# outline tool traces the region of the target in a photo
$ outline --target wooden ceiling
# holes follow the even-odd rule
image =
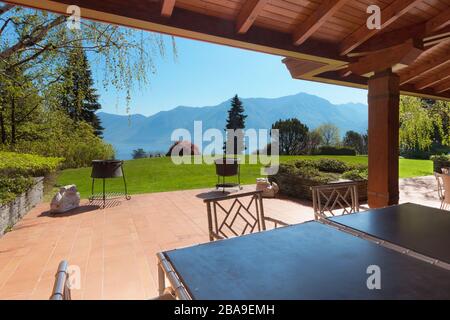
[[[283,61],[294,78],[363,88],[367,87],[368,77],[377,71],[392,68],[400,77],[402,93],[450,100],[450,0],[217,0],[53,0],[12,0],[7,2],[63,13],[70,4],[82,7],[82,16],[86,18],[184,37],[258,51],[286,57]],[[381,29],[368,30],[366,23],[369,14],[366,10],[371,4],[381,8]]]

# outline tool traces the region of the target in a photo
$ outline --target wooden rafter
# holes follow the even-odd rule
[[[447,67],[432,75],[416,83],[415,82],[415,86],[418,90],[422,90],[424,89],[440,83],[442,81],[448,79],[450,79],[450,66]]]
[[[264,7],[270,0],[251,0],[247,1],[246,0],[237,18],[236,29],[237,33],[242,34],[246,33],[252,25]]]
[[[366,24],[363,25],[350,35],[341,43],[340,50],[340,55],[345,55],[349,53],[353,50],[376,34],[381,30],[394,22],[400,17],[423,0],[395,0],[394,2],[381,11],[381,29],[368,29]]]
[[[294,44],[296,45],[300,45],[303,43],[313,34],[332,16],[346,3],[349,1],[347,0],[325,0],[312,15],[307,18],[297,29],[293,36]]]
[[[449,7],[441,13],[436,16],[428,21],[426,22],[427,28],[427,32],[433,32],[443,28],[447,26],[450,26],[450,7]]]
[[[292,77],[297,79],[306,78],[312,77],[318,74],[332,70],[336,70],[341,66],[337,65],[331,65],[323,63],[318,62],[299,59],[285,58],[282,62],[286,65]]]
[[[441,43],[450,39],[450,26],[448,26],[438,31],[431,34],[423,39],[424,41],[424,45],[427,46],[433,46]]]
[[[388,48],[363,57],[356,62],[349,64],[347,68],[341,71],[341,75],[346,76],[350,74],[364,75],[375,72],[379,72],[397,65],[411,65],[423,51],[422,46],[411,39],[403,44]]]
[[[435,92],[439,94],[443,93],[447,91],[450,91],[450,81],[448,78],[447,80],[437,85],[433,88]]]
[[[358,54],[363,54],[370,51],[374,51],[400,44],[410,39],[422,39],[425,43],[442,39],[450,34],[450,27],[449,23],[450,15],[450,8],[425,22],[410,26],[404,27],[387,32],[375,35],[360,46],[358,48]]]
[[[236,21],[221,15],[216,15],[212,5],[200,8],[185,0],[173,12],[169,20],[161,15],[162,0],[149,0],[144,3],[140,0],[119,1],[115,0],[6,0],[6,2],[49,11],[66,15],[67,5],[78,5],[83,11],[83,18],[134,28],[219,44],[281,56],[324,63],[324,67],[313,70],[301,76],[302,79],[362,88],[367,88],[367,77],[352,74],[345,78],[339,77],[339,70],[349,63],[353,63],[353,59],[340,54],[340,44],[334,44],[324,38],[313,35],[300,46],[295,46],[292,40],[293,36],[284,25],[284,21],[280,21],[280,28],[277,28],[278,19],[268,22],[269,18],[261,19],[261,25],[252,25],[251,31],[244,34],[236,34]],[[411,67],[399,72],[402,81],[406,81],[401,87],[403,93],[426,97],[450,99],[450,92],[446,91],[439,95],[433,90],[436,86],[426,88],[422,90],[417,90],[414,85],[418,76],[421,80],[424,74],[431,74],[433,69],[440,58],[423,58],[419,63],[414,63]],[[436,8],[433,4],[424,6],[413,12],[411,17],[417,16],[421,22],[437,10],[428,10],[428,6]],[[364,12],[364,6],[349,1],[348,5],[352,12]],[[340,28],[336,30],[336,40],[346,36],[348,41],[348,32],[338,23]],[[283,11],[292,9],[291,15],[296,14],[297,6],[286,5]],[[401,1],[395,0],[383,1],[383,3],[391,3],[381,12]],[[402,24],[414,24],[413,19],[405,19]],[[395,18],[403,12],[393,10]],[[376,32],[373,36],[383,33],[382,29]],[[447,26],[437,31],[442,34]],[[333,25],[341,19],[336,16]],[[432,60],[432,65],[422,66]],[[297,3],[297,0],[285,1],[287,2]],[[298,0],[307,4],[308,0]],[[448,53],[443,63],[448,61]],[[407,81],[411,76],[415,81]],[[220,0],[207,0],[216,3]],[[330,70],[321,71],[327,68],[333,68]],[[323,26],[328,27],[328,21]],[[384,17],[382,22],[386,25]],[[413,1],[408,1],[410,6]]]
[[[161,15],[164,17],[171,17],[172,14],[174,9],[176,0],[162,0],[162,1]]]
[[[450,64],[449,58],[450,54],[450,48],[442,55],[438,57],[433,58],[425,62],[424,62],[410,70],[408,70],[400,76],[400,84],[403,85],[409,82],[414,80],[420,76],[424,73],[430,72],[435,70],[447,64]]]

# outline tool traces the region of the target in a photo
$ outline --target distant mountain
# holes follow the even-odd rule
[[[101,112],[98,114],[105,129],[104,134],[104,139],[116,148],[118,158],[129,159],[132,151],[137,148],[143,148],[147,151],[167,151],[171,143],[170,138],[173,131],[178,128],[183,128],[193,132],[194,121],[203,121],[203,130],[211,128],[217,128],[221,130],[225,127],[227,112],[230,106],[230,101],[226,101],[216,106],[200,107],[190,107],[180,106],[168,111],[163,111],[149,117],[141,115],[120,116]],[[273,99],[259,98],[242,99],[247,116],[246,127],[257,129],[270,129],[272,124],[279,119],[297,118],[311,129],[313,129],[326,122],[330,122],[339,127],[343,136],[348,129],[363,133],[367,130],[368,109],[366,105],[352,103],[335,105],[324,99],[316,96],[303,93]]]

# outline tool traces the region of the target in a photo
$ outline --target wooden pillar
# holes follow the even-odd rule
[[[398,204],[399,198],[399,100],[399,77],[390,70],[377,73],[369,79],[369,85],[368,103],[369,109],[369,161],[368,200],[370,208],[377,208],[395,204]]]

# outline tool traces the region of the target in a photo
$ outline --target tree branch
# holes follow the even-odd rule
[[[0,58],[5,59],[9,57],[20,50],[30,47],[34,45],[43,40],[50,30],[64,22],[66,20],[65,16],[59,16],[51,22],[44,26],[40,26],[35,28],[31,33],[31,34],[26,36],[21,39],[15,44],[4,50],[0,54]]]
[[[14,8],[15,6],[10,4],[6,4],[0,7],[0,15],[1,15]]]

